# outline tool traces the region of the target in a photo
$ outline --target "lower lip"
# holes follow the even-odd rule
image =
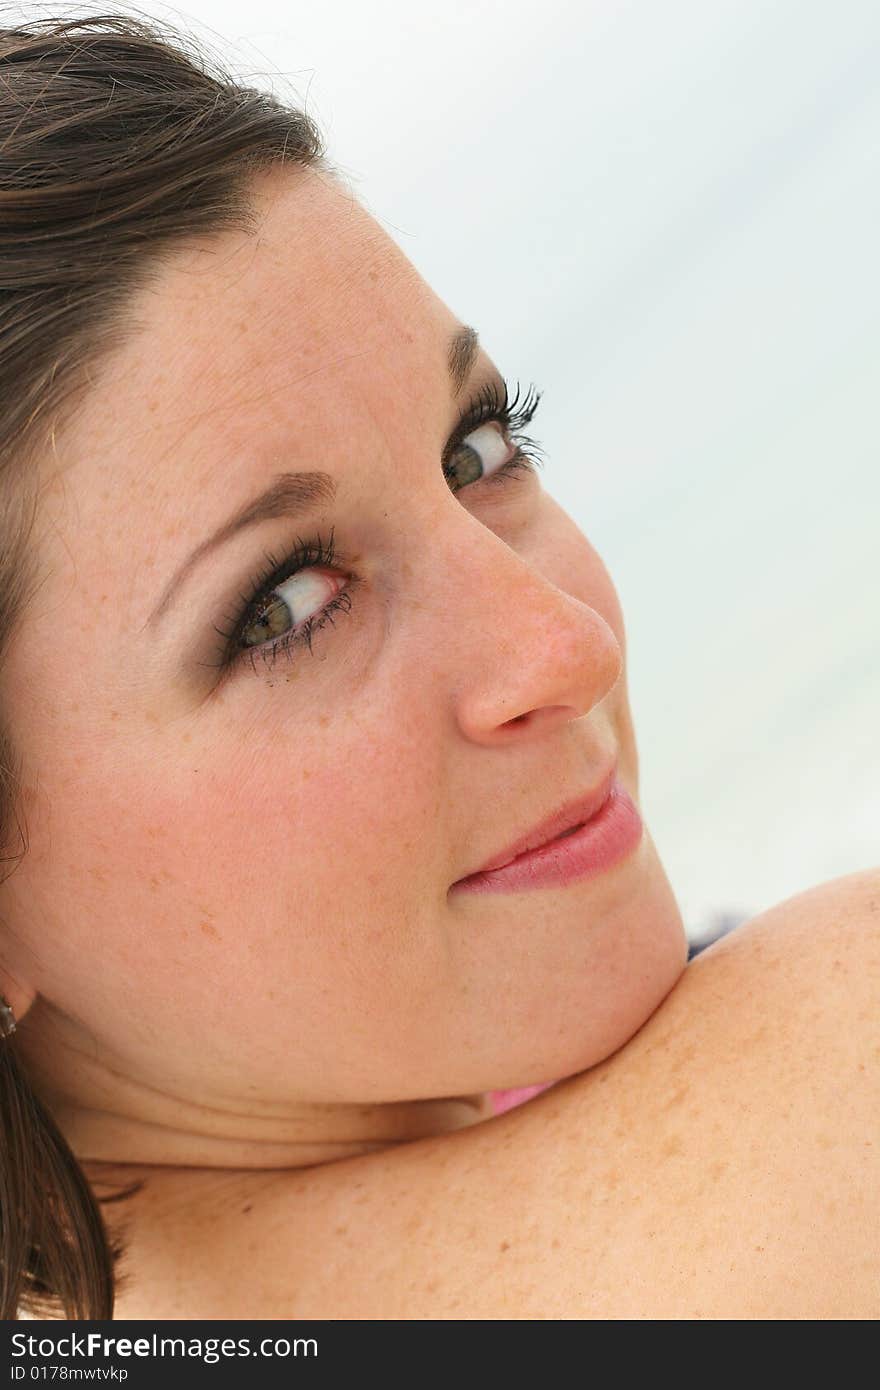
[[[608,798],[598,812],[578,830],[522,855],[501,868],[471,875],[454,883],[451,891],[490,892],[556,887],[599,875],[625,859],[639,844],[643,834],[643,823],[637,808],[622,785],[615,779]]]

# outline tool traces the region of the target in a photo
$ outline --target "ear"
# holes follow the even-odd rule
[[[14,1032],[34,1002],[37,991],[32,987],[19,982],[6,970],[0,970],[0,1038],[7,1036]]]

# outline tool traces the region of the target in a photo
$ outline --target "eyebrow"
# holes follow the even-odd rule
[[[198,545],[176,570],[142,630],[155,626],[168,610],[184,580],[198,563],[244,529],[283,516],[293,516],[310,513],[322,505],[328,505],[336,496],[336,482],[330,473],[315,471],[297,471],[278,474],[266,489],[241,507],[218,529]],[[447,353],[447,368],[453,391],[453,399],[457,398],[469,376],[479,350],[479,339],[476,330],[467,325],[463,325],[452,334]]]

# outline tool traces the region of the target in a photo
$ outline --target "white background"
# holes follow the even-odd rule
[[[627,623],[631,697],[640,749],[642,806],[693,936],[706,932],[715,913],[751,914],[816,882],[880,862],[880,457],[880,282],[880,9],[875,0],[657,0],[425,3],[420,0],[335,0],[322,4],[193,0],[184,8],[145,2],[139,12],[170,21],[219,52],[239,76],[307,108],[359,196],[458,316],[475,326],[504,376],[545,391],[531,432],[548,451],[542,484],[569,510],[603,557],[619,590]],[[67,14],[100,13],[104,6],[57,6]],[[56,6],[20,6],[26,16],[56,12]]]

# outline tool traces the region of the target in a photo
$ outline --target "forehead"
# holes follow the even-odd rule
[[[183,558],[281,471],[318,468],[339,478],[339,506],[352,510],[371,494],[375,471],[415,459],[427,417],[448,400],[447,356],[449,336],[457,321],[379,224],[331,178],[300,170],[264,177],[252,186],[260,224],[255,235],[229,231],[174,249],[150,284],[135,291],[128,310],[135,330],[99,365],[78,405],[56,430],[40,471],[40,494],[34,543],[44,577],[38,597],[48,613],[63,599],[67,623],[54,653],[61,662],[67,641],[73,649],[67,679],[98,680],[96,656],[86,677],[85,644],[100,641],[104,689],[129,681],[140,689],[144,677],[111,634],[133,642],[168,578]],[[202,570],[193,595],[198,612],[218,604],[216,571]],[[248,536],[230,550],[222,582],[252,554],[256,543]],[[21,662],[37,659],[26,636],[18,647]]]
[[[256,235],[227,231],[173,249],[150,284],[133,295],[128,312],[135,331],[103,365],[81,404],[58,435],[44,490],[47,516],[52,522],[52,495],[85,524],[109,503],[147,509],[157,524],[166,516],[180,530],[181,492],[229,501],[246,490],[242,482],[284,462],[295,467],[297,439],[345,450],[348,429],[362,437],[365,421],[386,419],[396,391],[415,373],[444,373],[445,341],[454,318],[375,219],[330,175],[300,168],[262,174],[251,184],[259,225]]]
[[[127,427],[158,428],[157,409],[174,409],[191,430],[197,428],[202,410],[214,417],[229,412],[221,428],[235,430],[235,420],[256,412],[264,428],[275,409],[286,415],[284,403],[272,401],[276,392],[286,394],[302,383],[306,398],[310,381],[360,355],[412,346],[413,327],[435,299],[413,267],[382,227],[336,181],[310,170],[266,174],[253,184],[253,200],[261,223],[255,236],[228,231],[171,251],[153,283],[132,296],[129,312],[136,331],[102,371],[80,417],[88,417],[90,439],[97,424],[125,412]]]
[[[213,370],[227,373],[244,359],[263,368],[272,365],[284,349],[284,367],[321,365],[326,348],[338,354],[376,323],[397,317],[431,294],[409,261],[374,218],[331,176],[307,170],[273,172],[254,181],[252,199],[260,224],[255,235],[226,231],[172,251],[156,284],[132,299],[132,314],[151,340],[141,344],[141,360],[146,368],[159,347],[198,366],[195,378],[210,383]]]

